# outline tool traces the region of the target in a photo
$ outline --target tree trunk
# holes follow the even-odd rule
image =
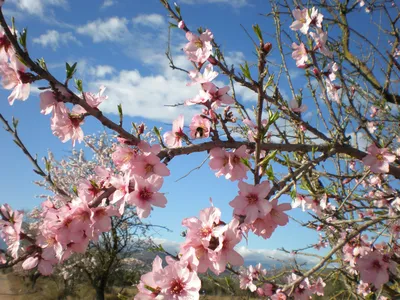
[[[96,300],[104,300],[105,298],[105,289],[104,285],[100,285],[95,288],[96,292]]]

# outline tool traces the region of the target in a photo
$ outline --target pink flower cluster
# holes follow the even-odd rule
[[[118,190],[113,194],[111,203],[117,205],[121,215],[122,214],[126,203],[135,206],[137,213],[140,218],[145,218],[149,216],[152,206],[165,207],[167,201],[164,195],[158,192],[163,184],[163,176],[169,176],[170,172],[166,165],[161,162],[157,155],[160,151],[160,145],[155,145],[151,146],[142,140],[136,147],[117,145],[115,152],[111,155],[115,164],[124,174],[124,176],[118,175],[113,175],[110,180],[110,184]]]
[[[239,266],[244,263],[243,259],[239,253],[233,249],[241,241],[242,233],[239,227],[239,221],[234,219],[227,225],[220,220],[221,212],[218,208],[210,207],[201,211],[199,218],[194,217],[183,219],[182,224],[187,227],[186,240],[181,246],[181,253],[185,256],[194,249],[195,254],[199,262],[197,272],[204,273],[209,269],[217,275],[225,271],[227,262],[234,266]]]
[[[157,256],[153,262],[152,271],[141,276],[141,280],[138,286],[139,293],[134,298],[139,300],[152,299],[176,300],[195,299],[199,299],[199,291],[201,286],[201,282],[197,274],[196,269],[199,263],[193,251],[177,260],[170,257],[166,257],[167,265],[164,269],[162,266],[162,262],[161,258]]]
[[[246,146],[243,145],[237,149],[231,152],[225,150],[220,148],[215,148],[210,151],[210,160],[209,165],[211,169],[217,171],[216,176],[218,177],[223,176],[227,179],[233,181],[247,179],[247,175],[248,167],[243,163],[242,159],[249,159],[250,157],[246,150]]]
[[[0,207],[0,214],[2,218],[0,221],[0,236],[6,243],[8,247],[8,250],[13,258],[18,258],[19,254],[21,228],[22,224],[23,214],[21,211],[13,211],[8,204],[5,204]]]

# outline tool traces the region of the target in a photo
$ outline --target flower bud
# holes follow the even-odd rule
[[[182,19],[178,24],[178,28],[183,29],[185,27],[185,23]]]
[[[217,65],[218,63],[218,61],[212,56],[211,55],[208,59],[208,62],[213,65]]]
[[[266,43],[265,43],[263,47],[263,51],[267,54],[271,51],[272,47],[272,44],[268,42]]]

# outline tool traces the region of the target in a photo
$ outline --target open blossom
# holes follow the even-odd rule
[[[194,71],[190,71],[189,74],[190,79],[191,77],[192,82],[186,84],[189,86],[200,83],[201,84],[205,83],[210,82],[218,76],[218,73],[215,71],[213,71],[213,66],[210,64],[209,64],[204,68],[204,72],[202,73],[196,70]]]
[[[290,26],[291,29],[295,31],[300,30],[303,34],[307,34],[311,20],[309,17],[307,8],[302,9],[304,10],[297,9],[293,10],[292,13],[295,20]]]
[[[302,105],[299,106],[299,102],[295,99],[293,99],[293,100],[289,102],[289,107],[293,112],[300,113],[305,112],[307,110],[307,106],[302,104]]]
[[[57,263],[57,260],[47,260],[42,257],[38,256],[34,256],[36,257],[29,257],[23,262],[22,267],[25,270],[29,270],[34,268],[37,267],[39,271],[42,275],[47,276],[51,275],[53,272],[53,265]]]
[[[388,273],[389,266],[389,262],[386,257],[377,251],[373,251],[358,259],[356,263],[356,269],[359,271],[361,280],[366,283],[370,283],[374,285],[378,289],[389,280],[389,271]]]
[[[313,284],[311,285],[311,289],[313,293],[318,295],[319,296],[324,296],[324,288],[326,285],[326,284],[321,277],[318,277],[317,281]]]
[[[135,299],[153,299],[157,297],[160,293],[161,292],[161,288],[157,285],[154,279],[155,274],[161,271],[162,269],[162,260],[158,255],[154,260],[152,264],[152,271],[141,276],[139,284],[137,286],[139,292],[135,297]]]
[[[314,50],[320,49],[318,50],[324,55],[331,58],[333,57],[333,53],[328,49],[326,44],[328,39],[328,35],[327,32],[326,32],[321,29],[317,28],[317,32],[310,32],[310,36],[313,38],[316,44],[314,48]]]
[[[149,216],[152,206],[165,207],[167,201],[164,195],[158,192],[161,187],[163,183],[163,178],[159,176],[155,175],[151,175],[148,179],[144,179],[138,176],[134,176],[135,183],[135,187],[133,192],[129,194],[129,198],[128,203],[136,206],[136,210],[139,218],[146,218]]]
[[[184,50],[187,55],[189,60],[199,63],[204,63],[208,59],[211,54],[212,48],[211,42],[213,38],[213,35],[208,29],[199,36],[196,35],[191,32],[190,31],[186,33],[186,37],[189,42],[185,45]]]
[[[236,215],[245,215],[244,223],[250,224],[258,218],[262,218],[268,214],[272,207],[268,200],[265,199],[268,194],[270,190],[270,185],[268,181],[266,181],[255,186],[246,183],[241,180],[238,185],[240,190],[238,195],[229,203],[234,209],[233,213]]]
[[[138,286],[139,292],[134,298],[139,300],[146,299],[182,300],[188,299],[199,300],[199,291],[201,286],[201,282],[196,272],[192,271],[188,268],[188,263],[184,261],[175,261],[169,257],[166,258],[168,265],[164,268],[162,268],[162,260],[157,256],[153,263],[153,267],[152,271],[142,276]]]
[[[9,104],[12,105],[16,99],[24,101],[28,99],[30,92],[30,88],[31,78],[29,74],[25,73],[25,67],[15,55],[10,57],[10,64],[8,64],[6,60],[0,63],[0,74],[2,78],[2,82],[3,88],[10,90],[13,89],[12,93],[8,97]]]
[[[183,133],[184,121],[184,116],[180,115],[177,119],[173,121],[172,131],[167,132],[163,135],[164,141],[168,147],[181,147],[182,145],[182,138],[183,138],[185,134]]]
[[[240,159],[248,159],[249,155],[246,151],[246,147],[247,146],[243,145],[232,152],[228,152],[220,148],[215,148],[210,151],[210,160],[209,165],[211,169],[219,171],[215,174],[218,177],[224,174],[226,179],[228,179],[232,181],[244,179],[247,179],[247,174],[248,168]]]
[[[370,170],[375,173],[388,173],[389,171],[389,163],[394,162],[396,158],[395,154],[390,153],[387,148],[378,148],[374,143],[367,148],[368,154],[362,160],[365,165],[370,167]]]
[[[328,95],[331,100],[339,104],[341,103],[341,100],[338,91],[341,87],[336,85],[328,78],[326,78],[325,82],[326,86],[326,90]]]
[[[0,209],[1,213],[8,221],[0,219],[0,236],[6,243],[8,247],[8,250],[13,258],[18,258],[18,253],[20,245],[20,237],[23,215],[22,211],[13,211],[8,204],[3,204]]]
[[[133,164],[132,173],[140,176],[144,178],[145,179],[149,178],[151,175],[155,174],[161,176],[167,176],[171,175],[169,170],[165,164],[161,162],[158,156],[150,152],[149,152],[142,155],[138,156],[138,161]]]
[[[200,115],[195,115],[192,119],[192,121],[189,126],[190,130],[190,137],[194,139],[199,138],[205,138],[209,137],[210,131],[211,122],[206,118],[205,118]]]
[[[51,120],[51,129],[54,135],[56,136],[64,143],[71,140],[74,147],[77,140],[79,143],[83,141],[84,135],[82,128],[80,127],[83,123],[83,115],[79,114],[75,114],[73,109],[73,112],[63,111],[59,113],[54,114]]]
[[[306,49],[304,44],[302,43],[299,45],[295,44],[297,43],[292,43],[292,47],[293,51],[292,54],[292,58],[295,59],[296,63],[296,66],[301,67],[299,66],[303,66],[308,59],[308,54],[307,49]]]
[[[112,154],[112,159],[115,164],[119,170],[125,171],[129,170],[133,167],[134,163],[138,161],[138,151],[135,149],[128,146],[128,147],[118,145],[115,149],[115,150]]]

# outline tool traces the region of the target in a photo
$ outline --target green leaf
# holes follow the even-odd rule
[[[14,129],[18,129],[17,128],[19,121],[19,120],[13,117],[12,118],[12,122]]]
[[[26,49],[27,45],[26,43],[27,37],[27,28],[24,28],[22,32],[20,33],[19,42],[24,49]]]
[[[249,161],[247,160],[249,159],[244,158],[240,158],[241,162],[250,169],[251,169],[251,165]]]
[[[169,28],[178,28],[178,26],[177,25],[170,22],[169,23]]]
[[[118,108],[119,117],[122,118],[123,116],[122,104],[118,104],[117,108]]]
[[[66,65],[66,76],[67,80],[72,79],[72,78],[76,71],[77,62],[75,62],[71,67],[67,62]]]
[[[179,5],[178,5],[175,1],[174,4],[176,11],[181,18],[181,9]]]
[[[81,79],[75,79],[76,88],[79,92],[83,93],[83,84]]]
[[[252,26],[253,30],[257,36],[260,42],[262,42],[263,41],[262,34],[261,30],[258,24]]]
[[[250,71],[247,61],[246,61],[244,65],[243,67],[243,65],[239,65],[240,68],[245,78],[250,79],[248,80],[252,80],[250,73]]]

